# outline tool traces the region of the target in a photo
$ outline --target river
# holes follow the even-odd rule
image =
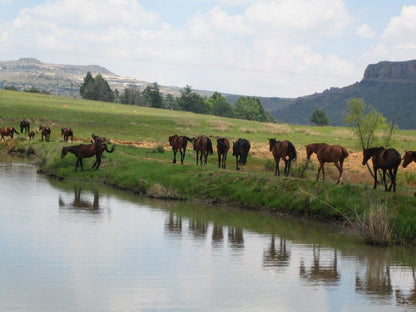
[[[287,217],[274,217],[243,211],[186,202],[153,200],[96,185],[52,180],[37,173],[35,166],[13,161],[0,161],[0,311],[309,311],[416,311],[416,278],[415,274],[416,254],[413,249],[365,247],[327,224],[318,224]]]

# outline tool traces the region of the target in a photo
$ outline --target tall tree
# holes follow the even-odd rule
[[[80,87],[80,93],[83,98],[93,100],[112,102],[114,101],[114,94],[109,85],[102,76],[101,74],[98,74],[93,78],[90,72],[88,72],[85,78],[83,83]]]
[[[150,105],[151,106],[155,108],[162,108],[164,104],[163,101],[163,97],[161,93],[160,92],[159,86],[155,81],[153,84],[146,86],[146,87],[143,92],[143,95],[146,100]]]
[[[312,114],[310,118],[310,120],[313,124],[314,123],[319,126],[324,126],[329,125],[329,119],[327,115],[324,110],[315,110]]]
[[[235,113],[238,118],[250,120],[265,121],[272,121],[273,119],[268,112],[265,111],[258,98],[254,97],[245,96],[241,96],[237,101],[235,105]]]
[[[181,94],[178,100],[179,107],[184,111],[188,111],[192,112],[205,114],[209,112],[209,107],[202,97],[198,94],[193,92],[190,86],[188,85],[183,89],[185,90],[181,90]]]
[[[228,117],[233,117],[234,115],[234,110],[231,104],[227,102],[224,96],[217,92],[214,92],[214,93],[207,101],[213,115]]]

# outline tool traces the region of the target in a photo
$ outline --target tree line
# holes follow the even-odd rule
[[[260,121],[263,122],[275,122],[274,118],[263,108],[259,99],[255,97],[245,96],[241,96],[233,106],[219,92],[215,92],[209,97],[204,97],[197,93],[193,92],[191,86],[187,85],[184,89],[180,91],[180,95],[176,97],[171,94],[162,94],[159,86],[157,82],[148,85],[142,90],[135,86],[126,87],[121,92],[117,90],[112,90],[106,80],[98,73],[94,78],[89,71],[80,87],[80,95],[85,99],[95,100],[109,102],[113,102],[130,105],[146,106],[150,107],[182,111],[186,111],[203,114],[208,114],[226,117]]]

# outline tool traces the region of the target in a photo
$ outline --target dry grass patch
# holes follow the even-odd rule
[[[276,124],[268,123],[263,126],[263,128],[259,131],[269,133],[275,135],[285,134],[289,134],[293,132],[287,124]]]
[[[314,136],[327,137],[328,135],[326,134],[315,131],[314,131],[311,129],[301,128],[299,128],[294,131],[297,133],[301,133],[307,136]]]
[[[218,120],[213,120],[215,121],[208,121],[207,124],[210,128],[211,126],[211,130],[217,131],[226,132],[230,131],[232,124],[231,124],[227,122]]]
[[[199,124],[191,120],[187,119],[178,119],[176,120],[175,121],[175,125],[179,127],[195,127],[199,126]]]
[[[331,135],[336,138],[348,139],[354,136],[354,132],[350,129],[337,129],[333,131],[332,131]]]

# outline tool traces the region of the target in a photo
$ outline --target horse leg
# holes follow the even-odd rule
[[[276,176],[280,176],[280,170],[279,168],[280,158],[277,158],[275,161],[276,165],[275,172],[275,176],[278,175]]]
[[[320,165],[318,169],[316,180],[317,182],[319,179],[320,171],[323,170],[323,163],[320,163]]]
[[[176,163],[176,155],[177,151],[175,150],[173,150],[174,157],[173,158],[173,163]]]
[[[386,169],[383,169],[383,180],[385,188],[385,192],[386,192],[388,191],[386,177]]]
[[[207,162],[208,152],[207,150],[204,154],[204,166],[207,166]]]
[[[222,158],[221,160],[221,154],[218,154],[218,168],[221,168],[222,166],[222,161],[221,163]]]
[[[80,162],[80,160],[78,157],[76,163],[75,167],[75,171],[77,171],[79,162]]]
[[[342,168],[340,164],[338,162],[334,162],[334,164],[337,168],[339,172],[339,176],[336,184],[340,184],[339,183],[341,179],[342,172]]]
[[[184,151],[183,153],[181,149],[180,149],[181,163],[183,166],[184,158]]]
[[[224,154],[223,157],[223,169],[226,169],[226,164],[227,154]]]
[[[288,162],[287,171],[287,175],[286,176],[288,177],[290,172],[291,164],[292,160],[289,158]]]
[[[236,155],[236,170],[240,170],[239,166],[239,162],[238,155]]]
[[[377,169],[375,168],[373,168],[374,174],[374,185],[373,189],[376,189],[377,185]]]
[[[97,160],[97,164],[95,168],[95,170],[98,170],[99,167],[101,162],[101,156],[96,158],[99,158]]]
[[[285,164],[284,173],[284,174],[287,178],[289,174],[288,173],[288,166],[290,162],[285,158],[283,158]]]

